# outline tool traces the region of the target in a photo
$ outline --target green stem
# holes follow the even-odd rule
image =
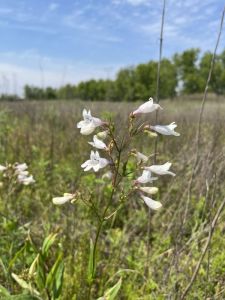
[[[113,186],[111,194],[108,202],[106,207],[105,208],[101,219],[98,226],[94,243],[93,252],[93,263],[92,274],[92,278],[91,282],[89,286],[88,297],[88,299],[91,299],[91,289],[92,287],[95,274],[96,265],[96,261],[97,249],[99,238],[104,222],[106,221],[105,218],[107,214],[107,212],[113,199],[113,197],[117,187],[118,187],[118,183],[116,186],[117,177],[119,173],[120,162],[121,156],[121,151],[118,147],[118,157],[117,164],[115,172],[115,176],[113,182]],[[113,141],[115,140],[114,138]]]

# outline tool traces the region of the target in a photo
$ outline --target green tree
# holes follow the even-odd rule
[[[115,83],[115,87],[117,99],[120,101],[130,101],[137,100],[137,98],[135,96],[135,89],[136,79],[135,68],[133,67],[128,67],[130,68],[125,68],[119,71]]]
[[[201,82],[199,70],[197,64],[199,57],[200,50],[198,49],[190,49],[185,51],[181,54],[175,54],[173,58],[173,60],[175,64],[177,69],[178,81],[182,83],[183,89],[182,87],[182,92],[186,94],[191,94],[199,92],[201,92]]]

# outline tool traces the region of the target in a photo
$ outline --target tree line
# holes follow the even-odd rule
[[[27,85],[24,88],[24,98],[29,100],[54,99],[72,99],[108,101],[134,101],[142,99],[147,99],[150,95],[155,96],[157,69],[158,62],[152,60],[147,63],[140,64],[136,66],[127,67],[120,70],[116,76],[115,80],[106,79],[94,80],[94,79],[82,82],[76,85],[68,84],[57,89],[50,87],[43,88]],[[189,49],[180,54],[176,54],[170,59],[164,58],[161,62],[160,85],[160,90],[159,95],[161,99],[166,98],[172,98],[180,94],[191,94],[200,93],[204,90],[210,67],[212,56],[212,52],[205,52],[202,56],[199,49]],[[225,94],[225,49],[222,53],[216,56],[214,69],[209,87],[209,91],[218,95]],[[13,95],[2,95],[1,98],[7,97],[13,100]]]

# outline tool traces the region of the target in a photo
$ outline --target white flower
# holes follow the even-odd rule
[[[28,167],[26,163],[18,164],[17,162],[14,166],[14,167],[16,170],[16,172],[17,174],[26,170],[27,170]]]
[[[106,144],[102,141],[98,139],[97,135],[94,135],[93,140],[93,142],[88,142],[89,144],[98,149],[102,149],[107,150],[107,148]]]
[[[148,157],[145,155],[135,150],[132,152],[136,157],[137,158],[137,162],[140,164],[141,163],[146,163],[148,161]]]
[[[25,177],[29,175],[29,172],[27,171],[19,171],[17,169],[15,173],[18,175],[24,176]]]
[[[154,173],[158,175],[170,175],[175,176],[175,173],[174,173],[170,171],[169,170],[172,164],[168,162],[162,165],[153,165],[149,167],[145,167],[145,169]]]
[[[52,200],[53,204],[57,205],[61,205],[67,203],[65,202],[71,201],[73,200],[75,195],[73,194],[67,193],[63,193],[65,194],[61,197],[54,197]]]
[[[104,124],[104,122],[99,119],[92,116],[90,110],[88,112],[85,108],[83,111],[83,120],[77,123],[77,128],[80,128],[80,133],[84,135],[88,135],[92,133],[95,129],[95,128]]]
[[[131,113],[134,115],[139,114],[143,114],[152,112],[160,108],[161,110],[162,108],[159,104],[153,103],[153,99],[151,98],[149,98],[149,100],[143,104],[139,106],[136,110]]]
[[[2,165],[0,165],[0,172],[3,172],[8,168]]]
[[[35,182],[35,181],[32,175],[31,174],[28,178],[26,175],[20,174],[19,173],[18,178],[19,183],[21,183],[25,185],[29,185]]]
[[[158,179],[157,177],[153,177],[151,176],[151,172],[148,170],[144,170],[141,176],[137,178],[136,182],[140,183],[144,183],[153,182],[153,181]]]
[[[141,195],[141,197],[149,208],[153,210],[157,210],[161,208],[162,206],[161,202],[157,201],[154,200],[150,198],[143,195]]]
[[[158,188],[156,187],[139,187],[138,189],[143,192],[148,193],[146,194],[151,194],[152,195],[157,193],[158,192]]]
[[[150,126],[150,128],[159,133],[163,135],[169,135],[180,136],[180,133],[174,131],[174,130],[177,126],[175,122],[170,123],[172,124],[166,125],[160,125]]]
[[[111,171],[107,171],[106,173],[102,175],[102,179],[109,179],[110,180],[111,179],[113,174],[112,173]]]
[[[81,165],[82,168],[84,168],[84,171],[88,171],[92,169],[96,172],[100,169],[105,167],[105,166],[109,164],[109,161],[107,159],[103,158],[100,157],[98,151],[94,152],[95,151],[91,151],[90,158],[90,160],[88,160]]]

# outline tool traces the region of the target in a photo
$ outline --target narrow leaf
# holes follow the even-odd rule
[[[53,233],[51,234],[45,238],[44,242],[43,243],[42,249],[42,253],[45,257],[47,254],[49,249],[55,241],[55,240],[57,236],[57,234],[53,234]]]
[[[3,286],[0,284],[0,296],[6,296],[4,297],[9,296],[10,296],[10,294],[8,290]]]
[[[118,293],[121,287],[122,281],[121,277],[118,282],[112,287],[105,292],[104,296],[97,299],[98,300],[114,300]]]

